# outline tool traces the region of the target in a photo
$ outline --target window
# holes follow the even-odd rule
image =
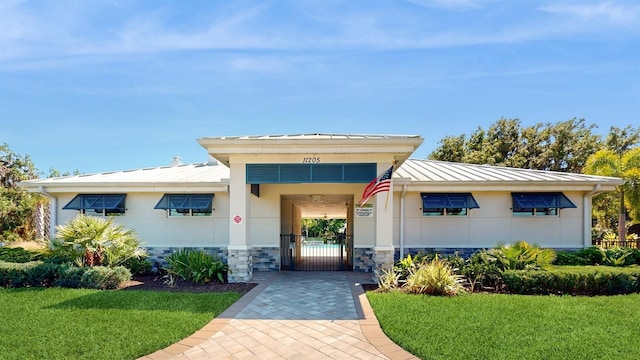
[[[122,216],[125,212],[125,200],[126,194],[78,194],[68,203],[62,209],[69,209],[78,210],[83,214],[89,215],[112,216]]]
[[[569,200],[562,192],[545,192],[543,193],[512,193],[512,211],[514,216],[557,216],[559,213],[559,209],[566,208],[576,208],[576,205]]]
[[[169,216],[212,216],[212,202],[214,195],[212,194],[165,194],[156,205],[153,209],[161,209],[166,210]]]
[[[421,193],[422,201],[423,205],[422,210],[423,216],[468,216],[468,210],[474,208],[480,208],[471,193]]]

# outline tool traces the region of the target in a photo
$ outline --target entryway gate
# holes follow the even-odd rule
[[[281,270],[302,271],[339,271],[352,270],[351,259],[351,252],[352,236],[348,235],[340,234],[334,239],[328,240],[313,240],[305,239],[302,235],[290,234],[283,234],[280,241],[281,263]]]

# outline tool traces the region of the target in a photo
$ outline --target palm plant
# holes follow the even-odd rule
[[[610,176],[623,178],[627,182],[623,185],[618,187],[619,203],[618,239],[625,239],[626,229],[626,208],[629,207],[632,217],[637,220],[640,219],[640,148],[634,148],[622,153],[611,150],[601,150],[590,156],[588,159],[584,169],[585,173],[603,176]]]
[[[126,229],[123,225],[114,223],[112,218],[104,218],[84,215],[80,215],[65,224],[57,227],[56,237],[51,242],[52,252],[74,260],[78,263],[85,266],[96,266],[103,265],[112,267],[120,265],[132,257],[138,258],[146,255],[145,249],[140,248],[140,243],[134,230]]]
[[[502,270],[514,270],[537,269],[543,269],[551,266],[556,257],[554,249],[543,249],[535,245],[531,245],[524,241],[518,241],[511,245],[502,245],[488,251],[489,255],[494,258],[497,266]]]

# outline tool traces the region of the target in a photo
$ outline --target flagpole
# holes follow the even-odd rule
[[[393,169],[390,178],[390,182],[389,191],[387,191],[385,203],[385,211],[387,211],[389,196],[389,195],[393,190]],[[396,161],[394,160],[392,164],[392,168],[395,167]]]
[[[387,211],[388,201],[389,197],[389,193],[391,192],[392,188],[389,190],[391,191],[387,191],[385,205],[385,211]]]

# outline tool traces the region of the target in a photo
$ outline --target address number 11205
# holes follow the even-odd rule
[[[320,163],[320,158],[318,157],[304,157],[302,163]]]

